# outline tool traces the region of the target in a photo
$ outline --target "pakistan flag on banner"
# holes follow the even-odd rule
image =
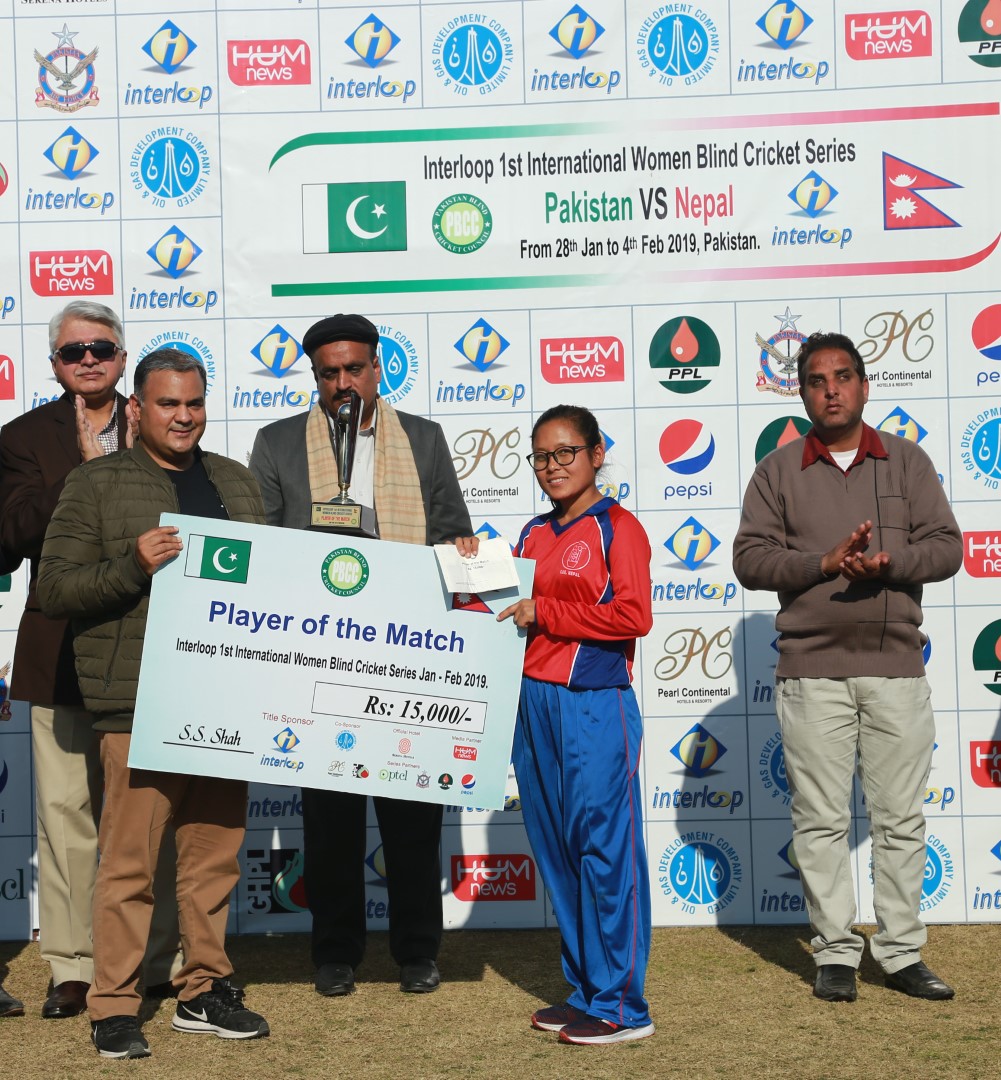
[[[193,534],[188,539],[185,576],[217,580],[226,580],[242,583],[247,583],[252,542]]]
[[[404,181],[309,184],[302,186],[303,224],[303,253],[349,253],[369,251],[402,251],[407,249],[406,185]]]

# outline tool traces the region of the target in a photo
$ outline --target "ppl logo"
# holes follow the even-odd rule
[[[694,393],[708,386],[715,369],[719,367],[721,354],[718,338],[708,324],[693,316],[680,316],[664,323],[653,336],[649,349],[649,364],[660,379],[661,386],[675,393],[684,394]]]
[[[991,676],[990,681],[982,684],[995,695],[1001,696],[1001,620],[990,623],[982,629],[974,644],[972,658],[975,670]]]
[[[372,13],[344,41],[352,51],[371,68],[375,68],[383,62],[389,54],[399,43],[400,39],[389,27]]]
[[[997,0],[967,0],[959,17],[957,32],[959,41],[967,45],[969,58],[979,65],[991,68],[1001,67],[1001,8]]]
[[[974,346],[986,360],[1001,361],[1001,304],[988,306],[978,314],[974,320],[971,329],[971,334]]]
[[[98,249],[64,251],[29,251],[29,277],[32,291],[43,297],[76,295],[93,296],[114,294],[113,265],[109,252]]]
[[[260,362],[265,367],[279,378],[286,376],[297,361],[303,354],[300,343],[280,324],[276,324],[250,351]]]
[[[893,411],[876,426],[879,431],[902,437],[916,443],[920,443],[927,434],[926,430],[902,408],[898,408]]]
[[[546,382],[553,384],[616,382],[624,381],[624,347],[621,340],[612,336],[595,336],[597,337],[546,338],[540,339],[541,371]]]
[[[931,23],[928,12],[912,9],[893,11],[849,14],[845,16],[845,48],[849,57],[856,61],[924,57],[932,55],[932,40]]]
[[[604,32],[604,28],[587,12],[579,5],[575,4],[548,33],[573,59],[581,59],[595,44]]]
[[[685,419],[670,424],[662,433],[659,443],[659,451],[662,460],[669,470],[680,475],[691,475],[701,472],[710,464],[715,454],[715,440],[707,426],[700,421]]]
[[[12,401],[15,397],[15,382],[13,361],[9,356],[0,354],[0,401]]]
[[[822,214],[839,194],[837,190],[815,171],[811,171],[788,193],[788,197],[810,218],[815,218]]]
[[[227,41],[227,58],[229,79],[235,85],[244,87],[264,84],[297,85],[308,85],[311,81],[311,58],[308,44],[300,39],[243,39]]]
[[[1001,577],[1001,531],[991,532],[963,532],[964,552],[964,567],[970,576],[980,578]]]
[[[689,517],[663,544],[690,570],[695,571],[719,545],[720,541],[693,517]]]
[[[177,279],[187,271],[202,252],[201,248],[177,226],[173,225],[146,251],[152,260],[173,279]]]
[[[784,416],[770,422],[761,432],[755,446],[755,464],[759,463],[767,454],[807,434],[812,425],[809,420],[801,416]]]
[[[970,741],[970,768],[972,778],[978,787],[1001,789],[1001,741],[991,740],[989,741]]]
[[[166,74],[172,74],[177,71],[188,57],[197,47],[196,43],[168,19],[150,38],[141,48]]]
[[[690,775],[700,778],[710,774],[722,756],[727,752],[727,748],[714,736],[697,722],[675,745],[670,751],[682,764]]]
[[[87,167],[98,155],[99,151],[83,136],[70,125],[43,153],[46,158],[53,164],[66,179],[74,180],[82,174]]]
[[[772,42],[786,50],[792,47],[803,33],[815,20],[795,2],[778,2],[771,5],[755,24]]]
[[[509,346],[509,342],[481,316],[454,344],[454,348],[479,371],[484,372]]]
[[[453,895],[459,900],[465,902],[488,901],[532,901],[536,899],[536,878],[534,862],[528,854],[491,853],[476,855],[452,855],[451,860],[451,880]]]

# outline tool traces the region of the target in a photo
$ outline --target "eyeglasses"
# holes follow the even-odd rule
[[[579,451],[591,449],[585,445],[569,446],[560,447],[551,452],[534,452],[526,456],[526,459],[535,471],[544,471],[548,466],[551,457],[557,465],[566,466],[571,465]]]
[[[51,355],[51,359],[59,358],[65,365],[81,363],[88,350],[94,359],[101,361],[109,360],[120,350],[117,343],[104,339],[86,343],[69,343],[54,351]]]

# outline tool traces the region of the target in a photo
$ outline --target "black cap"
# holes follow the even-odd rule
[[[339,341],[352,341],[366,344],[377,349],[379,342],[379,332],[375,325],[361,314],[338,314],[319,321],[311,326],[304,336],[302,346],[305,353],[312,359],[317,349],[326,344]]]

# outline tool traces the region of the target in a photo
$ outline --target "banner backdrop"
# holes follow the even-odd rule
[[[168,343],[199,357],[209,378],[207,447],[245,461],[259,426],[308,407],[315,391],[300,340],[313,320],[338,311],[363,311],[381,328],[382,394],[396,407],[435,418],[444,428],[476,531],[510,540],[544,503],[524,458],[533,417],[559,401],[595,409],[609,449],[604,490],[639,515],[651,538],[655,626],[641,646],[635,677],[647,724],[642,787],[656,924],[805,922],[805,909],[790,841],[789,796],[773,703],[775,597],[742,592],[729,566],[743,488],[760,457],[806,429],[792,357],[809,332],[839,328],[859,342],[870,371],[869,423],[921,443],[935,462],[964,532],[965,567],[954,580],[925,589],[927,658],[939,731],[926,807],[929,822],[923,914],[930,922],[1001,920],[1001,590],[1001,289],[999,285],[1001,5],[998,0],[858,0],[646,2],[639,0],[478,0],[474,5],[395,1],[375,8],[341,0],[49,0],[0,0],[0,421],[58,395],[47,360],[46,320],[71,297],[95,297],[123,312],[131,362]],[[442,867],[448,926],[535,926],[552,924],[510,776],[505,811],[446,807]],[[299,791],[254,785],[233,930],[304,929]],[[30,753],[26,705],[12,703],[0,753],[0,936],[27,937],[34,922]],[[0,670],[8,677],[26,570],[0,585]],[[853,853],[861,919],[873,919],[865,806],[855,796]],[[387,913],[381,847],[371,828],[368,921],[384,929]]]

